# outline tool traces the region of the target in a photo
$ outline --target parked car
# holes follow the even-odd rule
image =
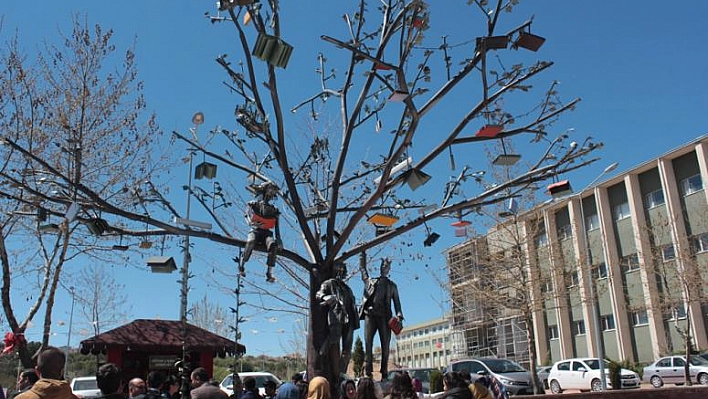
[[[643,379],[646,382],[650,382],[653,387],[658,388],[662,386],[666,383],[681,384],[685,383],[684,369],[686,364],[685,357],[681,356],[667,356],[656,361],[652,364],[644,368]],[[690,358],[689,371],[690,377],[692,382],[704,385],[708,385],[708,361],[698,356],[693,356]]]
[[[76,396],[87,399],[92,398],[96,398],[102,396],[101,392],[97,385],[97,381],[95,376],[88,377],[77,377],[72,379],[70,385],[72,391]]]
[[[533,387],[531,373],[516,362],[507,359],[493,358],[478,358],[472,359],[461,360],[450,363],[447,371],[468,371],[472,376],[488,374],[494,376],[505,388],[509,395],[533,394]],[[541,386],[541,381],[537,381],[538,385]]]
[[[430,394],[430,379],[431,373],[439,369],[435,368],[404,368],[400,369],[389,370],[389,379],[390,377],[390,373],[397,372],[407,372],[411,378],[417,378],[422,381],[423,391],[421,391],[425,394]]]
[[[549,373],[552,367],[553,366],[539,366],[541,367],[537,367],[537,374],[538,378],[542,381],[544,389],[549,389],[548,378]]]
[[[247,377],[253,377],[256,381],[256,387],[258,387],[260,395],[263,396],[265,392],[265,388],[263,387],[263,383],[268,380],[276,382],[276,387],[281,385],[282,381],[277,377],[271,373],[267,372],[239,372],[238,375],[242,381]],[[231,396],[233,393],[233,374],[228,374],[221,382],[219,385],[220,389],[228,395]]]
[[[599,358],[574,358],[559,361],[554,364],[549,373],[548,378],[550,390],[557,395],[567,389],[576,389],[582,391],[598,391],[602,389]],[[621,369],[621,388],[640,388],[640,380],[638,374],[633,371],[625,369]],[[606,383],[608,387],[612,387],[609,375],[609,362],[604,360],[604,371],[606,375]]]

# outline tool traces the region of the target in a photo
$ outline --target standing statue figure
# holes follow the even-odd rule
[[[345,281],[347,273],[346,265],[342,262],[337,262],[334,266],[335,276],[323,282],[316,294],[316,298],[321,301],[321,305],[328,308],[327,318],[328,328],[328,334],[326,339],[319,349],[320,356],[326,354],[332,345],[338,345],[341,338],[341,348],[338,365],[341,372],[346,372],[351,356],[354,330],[358,329],[360,325],[356,302],[353,292]]]
[[[279,227],[279,220],[280,210],[270,203],[277,195],[278,191],[278,187],[272,182],[268,181],[255,187],[255,192],[256,196],[254,200],[248,202],[245,217],[250,228],[245,247],[244,252],[239,261],[239,271],[242,277],[246,277],[245,264],[249,259],[256,245],[264,245],[268,253],[266,264],[267,264],[266,281],[274,283],[275,279],[272,274],[272,269],[275,264],[278,251],[282,249],[282,245]],[[274,230],[275,234],[270,230]]]
[[[381,261],[379,278],[370,278],[364,262],[360,264],[361,275],[365,284],[364,295],[360,310],[360,319],[365,319],[365,371],[368,376],[373,375],[373,337],[378,331],[381,348],[381,366],[380,370],[382,379],[387,378],[388,370],[389,347],[391,336],[391,330],[388,323],[392,318],[391,303],[393,302],[398,322],[403,320],[402,312],[396,284],[388,278],[391,264],[391,260],[386,258]]]

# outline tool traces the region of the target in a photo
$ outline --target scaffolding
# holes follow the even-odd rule
[[[449,249],[447,253],[448,272],[452,307],[451,328],[463,338],[463,349],[455,354],[460,358],[493,357],[507,358],[528,366],[530,360],[527,339],[527,327],[519,312],[510,307],[498,308],[485,298],[484,285],[490,283],[489,263],[491,259],[488,245],[484,237],[476,237]]]

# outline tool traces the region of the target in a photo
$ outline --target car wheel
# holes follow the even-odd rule
[[[551,391],[555,394],[559,394],[563,392],[563,391],[560,385],[557,380],[552,380],[550,383],[550,387]]]
[[[601,391],[602,389],[602,383],[600,379],[593,379],[591,382],[591,391],[595,392],[596,391]]]
[[[663,386],[663,382],[660,376],[652,376],[650,380],[651,385],[655,388],[659,388]]]
[[[544,379],[543,382],[544,389],[548,389],[550,388],[549,386],[548,379]]]
[[[708,385],[708,374],[706,373],[702,373],[698,375],[697,380],[699,384],[704,385]]]

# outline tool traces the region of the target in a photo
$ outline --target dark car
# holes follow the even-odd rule
[[[389,370],[389,380],[391,373],[396,372],[407,372],[411,379],[416,378],[421,380],[423,388],[422,392],[426,394],[430,394],[430,387],[431,373],[435,371],[439,371],[439,369],[433,368],[403,368],[399,369]]]
[[[539,366],[541,367],[537,367],[537,374],[538,378],[542,381],[544,390],[545,389],[549,389],[548,378],[549,373],[552,367],[553,366]]]
[[[448,368],[449,371],[461,371],[465,370],[473,376],[489,374],[495,377],[504,387],[509,395],[533,395],[533,390],[532,377],[530,372],[517,363],[508,359],[492,358],[476,358],[456,361],[451,363]],[[538,385],[541,386],[541,381],[537,381]]]

